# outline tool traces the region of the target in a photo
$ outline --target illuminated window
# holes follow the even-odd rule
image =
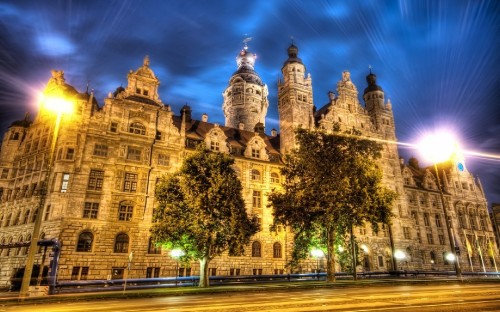
[[[100,191],[102,190],[104,174],[104,171],[100,170],[91,170],[89,175],[88,190]]]
[[[159,154],[158,157],[158,165],[167,166],[169,166],[170,159],[169,155],[163,154]]]
[[[67,192],[69,182],[70,174],[68,173],[63,173],[61,185],[61,193],[63,193]]]
[[[83,213],[83,218],[93,219],[97,219],[98,212],[99,208],[99,203],[91,202],[85,202]]]
[[[118,124],[117,122],[112,122],[110,128],[110,132],[112,132],[116,133],[117,132]]]
[[[219,142],[215,141],[211,141],[211,145],[210,147],[212,151],[218,151],[220,150],[220,146]]]
[[[133,173],[125,173],[124,184],[123,191],[126,192],[136,192],[137,188],[137,174]]]
[[[252,157],[255,158],[260,158],[260,150],[255,148],[252,148]]]
[[[129,133],[144,135],[146,134],[145,131],[146,129],[144,125],[138,122],[133,122],[135,123],[131,123],[129,127]]]
[[[129,237],[128,235],[124,233],[121,233],[117,235],[115,239],[114,252],[117,253],[128,253],[129,243]]]
[[[255,240],[252,244],[252,257],[261,257],[261,246],[260,242],[256,241]]]
[[[273,245],[273,258],[282,258],[282,248],[280,243],[279,242],[275,242]]]
[[[133,211],[133,206],[129,204],[122,203],[119,207],[119,212],[118,219],[121,221],[129,221],[132,219]]]
[[[76,250],[78,252],[91,252],[92,249],[93,235],[90,231],[85,231],[79,234]]]
[[[66,155],[65,159],[68,160],[72,160],[74,156],[74,148],[67,148]]]

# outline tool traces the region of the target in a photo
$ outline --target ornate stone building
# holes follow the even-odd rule
[[[163,174],[177,170],[184,156],[199,143],[205,144],[209,149],[231,154],[235,159],[235,169],[241,181],[248,212],[257,214],[261,220],[261,231],[255,235],[244,256],[236,257],[222,256],[211,262],[210,273],[216,275],[277,274],[287,272],[286,263],[290,256],[293,236],[283,227],[271,232],[272,209],[267,207],[267,193],[280,187],[281,156],[295,146],[293,130],[297,127],[330,131],[336,122],[346,129],[357,129],[364,135],[384,142],[384,150],[380,165],[384,173],[384,183],[400,195],[393,206],[394,224],[375,234],[368,226],[356,229],[355,233],[361,244],[364,270],[393,270],[391,243],[406,256],[397,264],[399,269],[453,269],[444,256],[450,248],[435,175],[432,168],[420,168],[415,159],[406,165],[400,160],[396,144],[395,126],[391,103],[384,100],[384,93],[372,72],[367,77],[368,84],[363,94],[364,105],[359,102],[357,89],[347,72],[343,72],[335,93],[330,93],[328,103],[315,111],[312,91],[312,80],[298,54],[298,48],[291,44],[278,86],[278,108],[280,116],[280,135],[273,129],[270,136],[264,133],[265,118],[268,106],[267,87],[254,70],[255,56],[245,47],[237,57],[237,68],[223,94],[223,109],[226,120],[225,126],[210,123],[206,114],[195,120],[190,107],[184,106],[178,116],[160,100],[158,93],[159,80],[152,70],[147,56],[140,68],[129,73],[127,88],[119,87],[105,99],[103,107],[99,106],[92,93],[80,93],[65,82],[63,73],[54,71],[45,91],[45,98],[63,95],[73,104],[73,114],[63,114],[58,133],[54,135],[56,117],[42,105],[38,116],[31,122],[28,117],[11,125],[5,135],[0,149],[0,287],[8,285],[12,276],[25,265],[27,247],[14,247],[15,243],[29,241],[37,212],[42,214],[42,238],[59,238],[62,243],[58,279],[99,279],[123,277],[132,251],[133,261],[129,277],[175,276],[176,263],[167,251],[156,248],[150,238],[149,230],[155,205],[154,193],[156,184]],[[439,172],[444,185],[444,197],[456,243],[460,248],[460,262],[464,270],[492,270],[495,266],[496,247],[490,244],[494,239],[491,223],[487,217],[487,203],[481,186],[459,161],[439,166]],[[312,259],[303,263],[301,272],[312,272],[325,264]],[[180,268],[178,275],[198,275],[198,264]],[[39,211],[41,192],[45,192],[43,209]],[[35,263],[40,263],[43,255],[39,251]],[[48,165],[53,154],[53,165]]]

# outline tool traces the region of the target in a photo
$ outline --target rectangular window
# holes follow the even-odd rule
[[[406,239],[411,239],[410,231],[409,227],[403,227],[403,232],[405,240]]]
[[[95,144],[94,149],[93,155],[95,156],[106,157],[108,156],[108,146],[103,144]]]
[[[379,267],[384,267],[384,260],[383,256],[379,255],[378,258],[378,263]]]
[[[430,226],[430,224],[429,215],[426,213],[424,213],[424,225],[426,226]]]
[[[84,267],[77,266],[73,267],[71,275],[71,280],[87,280],[89,271],[89,267]]]
[[[236,276],[240,275],[240,269],[238,268],[230,268],[230,275],[232,276]]]
[[[68,160],[72,160],[74,156],[74,148],[67,148],[66,152],[66,156],[65,159]]]
[[[435,219],[435,223],[438,228],[442,227],[441,226],[441,223],[439,214],[436,214]]]
[[[114,279],[123,279],[124,273],[124,268],[118,267],[114,267],[113,269],[112,267],[112,271],[111,278]]]
[[[146,278],[155,278],[159,277],[160,272],[160,268],[158,267],[148,267],[146,271]]]
[[[68,173],[63,173],[62,177],[61,188],[61,193],[63,193],[67,192],[69,182],[70,174]]]
[[[119,123],[113,122],[112,121],[110,128],[110,132],[116,133],[117,132],[118,124]]]
[[[100,170],[91,170],[89,175],[88,190],[100,191],[102,190],[104,174],[104,171]]]
[[[252,207],[255,208],[260,208],[262,207],[261,192],[259,191],[255,191],[254,189],[252,199]]]
[[[81,271],[80,280],[87,280],[89,271],[89,267],[82,267]]]
[[[47,205],[45,210],[44,221],[48,221],[50,216],[51,209],[51,205]]]
[[[128,148],[127,155],[127,159],[129,160],[140,161],[141,159],[141,153],[142,153],[141,149],[129,146]]]
[[[427,238],[428,244],[434,244],[433,237],[432,233],[427,233]]]
[[[441,245],[445,245],[445,239],[443,234],[439,234],[438,236],[440,244]]]
[[[167,166],[169,166],[170,159],[169,155],[163,154],[159,154],[158,157],[158,165]]]
[[[412,217],[414,220],[416,225],[419,225],[418,215],[416,211],[412,211],[411,213]]]
[[[263,269],[253,269],[253,275],[262,275]]]
[[[215,268],[209,268],[209,276],[216,276],[217,274],[217,269]]]
[[[220,147],[219,142],[211,141],[211,145],[210,147],[212,151],[219,151],[220,149]]]
[[[417,239],[419,243],[422,243],[422,240],[420,231],[417,231]]]
[[[97,216],[99,208],[99,203],[91,202],[85,202],[83,213],[83,218],[93,219],[97,219]]]
[[[253,148],[252,149],[252,157],[255,158],[260,158],[260,150]]]
[[[2,169],[1,177],[0,178],[3,179],[7,179],[8,177],[9,169],[7,168],[3,168],[5,169]]]
[[[71,279],[72,280],[78,280],[80,271],[80,267],[78,266],[76,266],[72,268]]]
[[[121,204],[119,208],[119,218],[117,218],[121,221],[129,221],[132,219],[133,211],[133,205]]]
[[[136,192],[137,188],[137,174],[131,173],[125,173],[124,185],[123,190],[125,192]]]

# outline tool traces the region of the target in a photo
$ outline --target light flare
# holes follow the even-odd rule
[[[43,96],[42,98],[43,108],[56,113],[61,114],[71,114],[73,111],[73,102],[64,97],[52,96]]]
[[[422,155],[425,159],[434,163],[440,163],[448,160],[454,155],[460,151],[458,143],[453,134],[449,132],[445,131],[441,131],[425,136],[422,140],[418,145],[418,148]]]

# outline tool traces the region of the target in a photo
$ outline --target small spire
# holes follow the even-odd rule
[[[150,56],[146,55],[143,62],[143,66],[149,67],[150,61],[149,57]]]
[[[370,75],[371,73],[372,75],[372,66],[370,65],[368,65]]]
[[[248,50],[248,41],[249,43],[252,39],[252,37],[247,37],[243,40],[244,46],[244,50]]]
[[[87,80],[86,87],[86,92],[88,95],[89,91],[89,84],[90,80]]]
[[[294,36],[290,36],[291,41],[291,45],[294,45]]]

